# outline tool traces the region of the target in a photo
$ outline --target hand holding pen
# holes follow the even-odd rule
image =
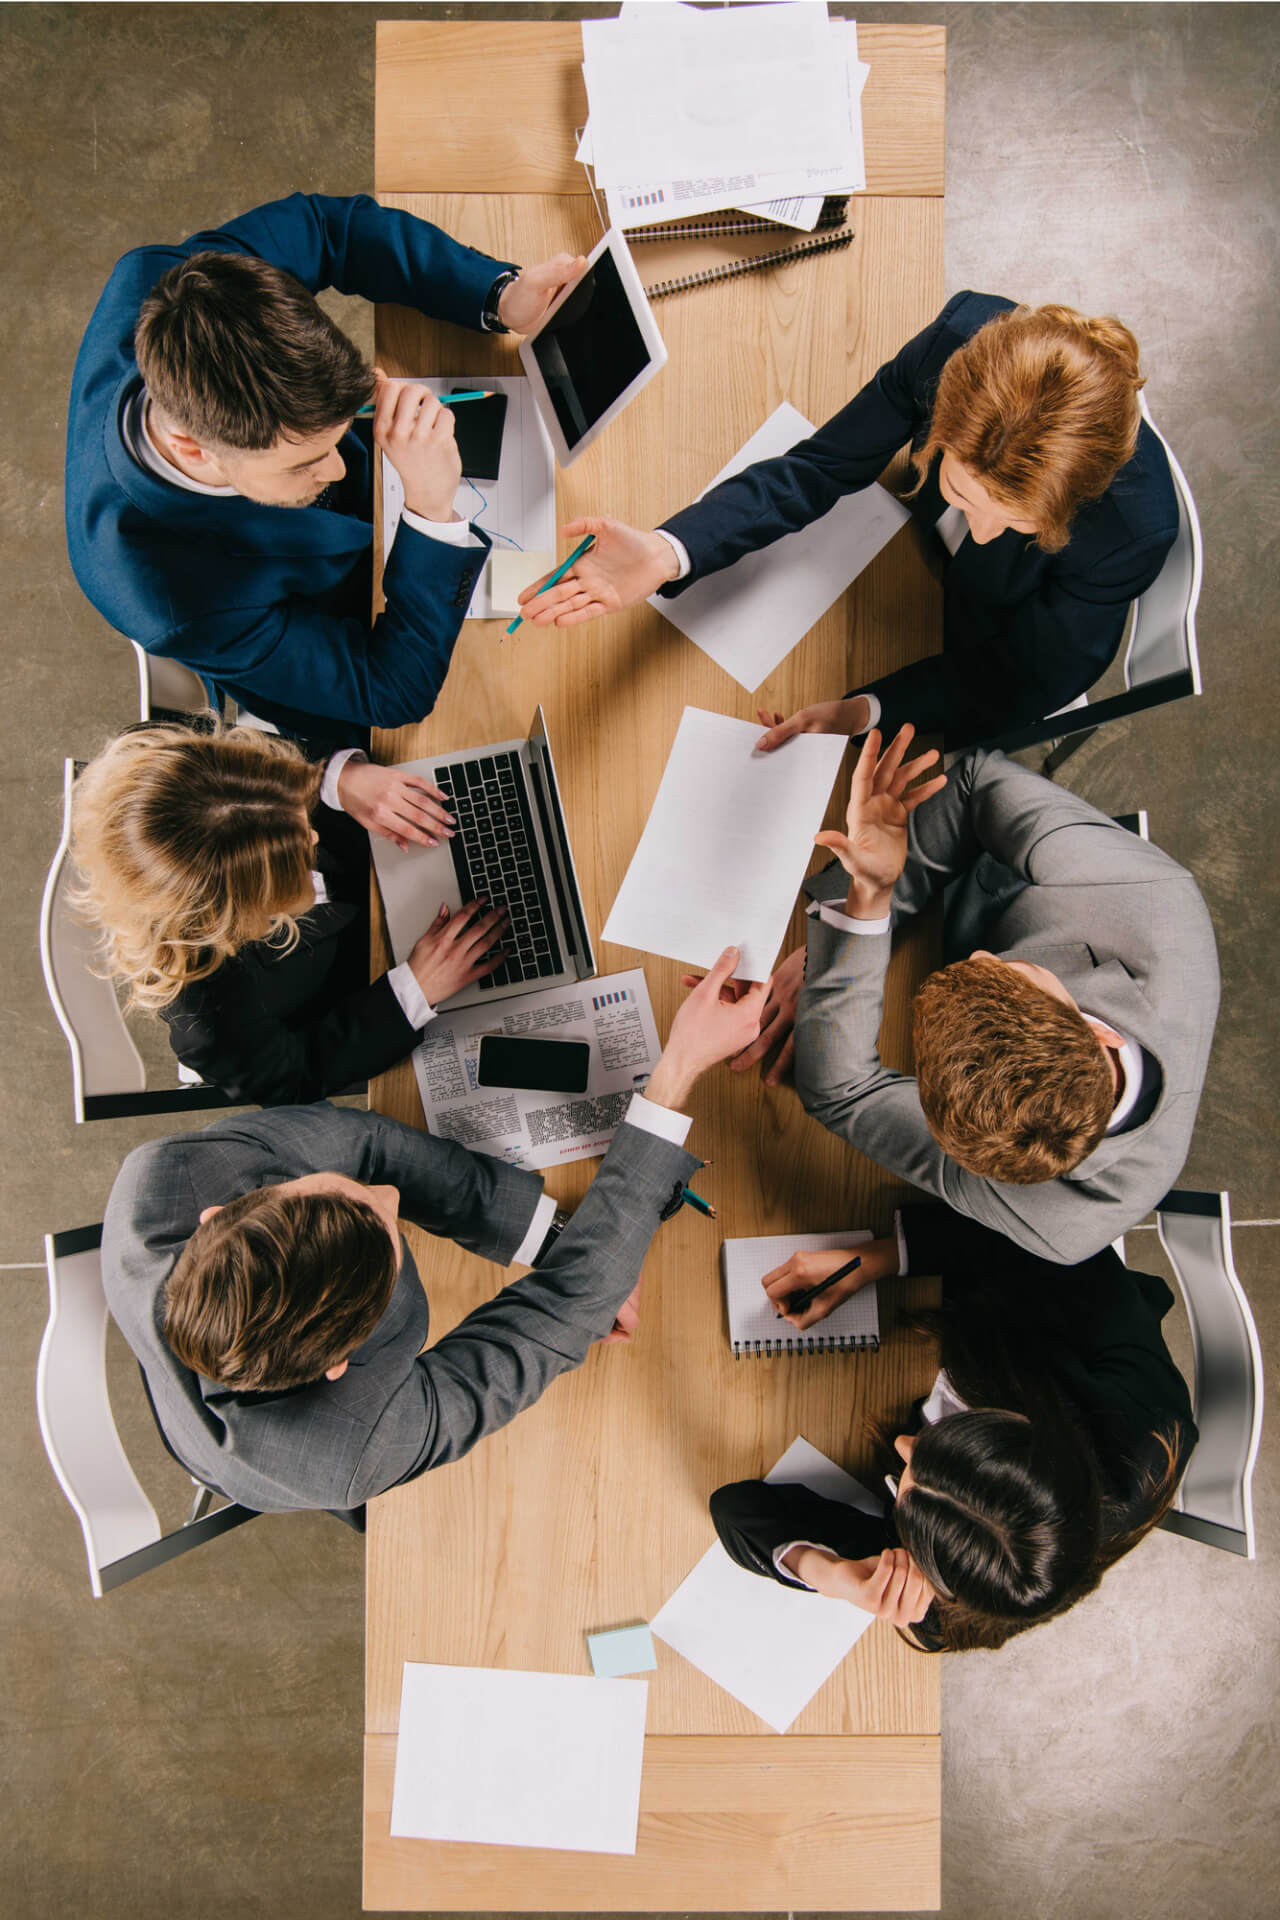
[[[762,1285],[778,1316],[801,1329],[815,1324],[875,1275],[873,1270],[864,1271],[866,1249],[845,1248],[820,1251],[797,1251],[786,1262],[762,1276]]]

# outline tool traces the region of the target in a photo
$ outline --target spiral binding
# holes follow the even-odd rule
[[[854,237],[853,229],[847,228],[838,233],[823,235],[795,245],[724,264],[692,274],[661,282],[645,289],[649,300],[660,299],[674,293],[721,281],[773,265],[847,246]]]
[[[741,217],[696,219],[690,225],[675,221],[628,230],[627,236],[629,245],[652,240],[729,236],[773,230],[781,231],[784,224],[765,217],[745,215]],[[817,231],[827,230],[841,225],[846,218],[848,206],[848,196],[827,196],[815,227]]]
[[[842,1351],[878,1351],[881,1343],[877,1335],[845,1335],[836,1336],[789,1337],[772,1340],[736,1341],[731,1343],[735,1359]]]

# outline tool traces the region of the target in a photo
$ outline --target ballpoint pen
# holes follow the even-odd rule
[[[472,390],[468,391],[436,395],[441,405],[455,405],[463,402],[479,400],[494,396],[490,390]],[[376,409],[376,403],[369,403],[357,409],[355,417],[359,417],[373,414]]]
[[[557,583],[570,569],[594,544],[594,535],[588,535],[552,573],[543,583],[541,591],[545,592]],[[506,629],[507,636],[514,633],[523,620],[523,615],[518,615]]]
[[[821,1283],[811,1288],[803,1290],[789,1299],[787,1312],[794,1314],[804,1310],[815,1299],[839,1281],[858,1269],[862,1263],[861,1256],[857,1256],[840,1268]]]

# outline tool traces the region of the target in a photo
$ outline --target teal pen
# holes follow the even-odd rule
[[[683,1187],[683,1198],[698,1211],[707,1217],[713,1219],[717,1217],[716,1209],[701,1197],[687,1187]]]
[[[594,544],[595,535],[588,535],[544,582],[541,591],[546,591],[559,582],[570,569]],[[513,634],[523,621],[523,615],[518,615],[506,629],[507,635]]]
[[[442,405],[454,405],[464,402],[494,397],[491,391],[485,390],[469,391],[445,394],[437,396]],[[372,414],[376,409],[376,403],[370,403],[357,410],[355,417],[359,417]]]

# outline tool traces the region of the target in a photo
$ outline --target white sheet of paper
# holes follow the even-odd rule
[[[475,521],[489,534],[501,533],[525,550],[555,551],[556,524],[553,449],[525,377],[485,375],[489,391],[507,392],[509,401],[504,427],[498,481],[475,483],[480,497],[464,479],[460,484],[453,503],[462,520]],[[383,550],[384,564],[390,550],[405,499],[399,475],[384,455],[382,463]],[[465,618],[496,618],[491,604],[488,566],[481,568]],[[475,375],[415,376],[436,395],[475,384]],[[504,542],[494,538],[494,550],[502,549]]]
[[[842,121],[843,98],[833,68],[826,6],[765,4],[705,13],[655,0],[624,18],[582,22],[582,40],[597,184],[609,186],[661,176],[839,165],[848,143]]]
[[[700,578],[673,599],[651,595],[648,603],[750,692],[761,684],[910,517],[908,509],[877,482],[843,498],[819,519],[720,571]],[[789,402],[783,402],[717,475],[705,492],[754,463],[783,455],[815,429]]]
[[[429,1131],[511,1164],[536,1170],[603,1154],[626,1114],[633,1092],[642,1091],[661,1051],[643,970],[638,969],[438,1014],[411,1055]],[[580,1094],[481,1087],[477,1078],[479,1046],[483,1034],[586,1041],[591,1048],[587,1091]]]
[[[845,1602],[791,1588],[736,1566],[717,1540],[652,1620],[651,1631],[779,1733],[784,1733],[872,1623],[873,1616]],[[803,1438],[796,1439],[766,1477],[770,1482],[800,1482],[823,1496],[878,1515],[884,1504]]]
[[[603,939],[706,967],[730,944],[740,947],[739,978],[767,979],[780,947],[847,742],[843,736],[798,735],[772,754],[756,752],[761,726],[686,706],[651,811],[603,932]]]
[[[635,1853],[647,1694],[645,1681],[405,1663],[389,1832],[399,1837],[625,1854]]]
[[[695,178],[663,179],[644,185],[603,187],[611,224],[628,230],[672,219],[684,219],[727,208],[746,208],[812,231],[824,196],[865,190],[866,181],[860,99],[870,68],[858,59],[856,25],[853,21],[829,21],[832,58],[843,103],[841,110],[846,129],[846,154],[839,166],[794,168],[783,172],[701,173]],[[785,202],[803,195],[815,198],[812,219],[797,217],[793,221],[757,203]],[[591,130],[587,123],[577,157],[592,164]],[[629,17],[626,4],[619,18]]]

